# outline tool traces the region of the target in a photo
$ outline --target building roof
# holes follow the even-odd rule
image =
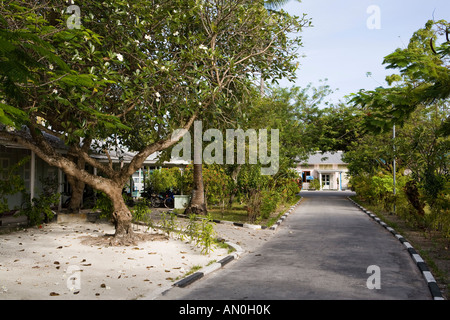
[[[108,162],[110,158],[113,163],[117,163],[122,162],[127,163],[131,162],[134,157],[137,153],[135,152],[124,151],[108,150],[109,158],[101,149],[97,150],[91,149],[90,156],[95,159],[101,162]],[[170,161],[159,161],[159,158],[162,152],[156,152],[152,154],[144,161],[143,166],[154,166],[158,165],[169,166],[177,166],[190,164],[189,162],[179,159],[170,159]],[[50,134],[43,132],[43,135],[48,142],[60,153],[66,153],[68,149],[63,140]],[[20,144],[9,140],[0,138],[0,145],[8,148],[27,149],[27,148]],[[21,135],[26,138],[30,138],[29,130],[26,128],[20,131]]]
[[[301,163],[312,165],[313,164],[346,164],[342,159],[343,151],[338,151],[334,152],[316,152],[316,153],[309,156],[308,160],[307,160],[303,162],[301,160]]]

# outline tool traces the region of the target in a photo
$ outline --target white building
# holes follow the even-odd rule
[[[302,190],[309,190],[313,189],[313,180],[319,180],[319,190],[346,190],[348,187],[348,182],[349,178],[348,173],[348,164],[342,160],[343,151],[338,151],[336,152],[318,152],[310,156],[306,161],[298,162],[296,169],[302,180]]]
[[[25,157],[29,157],[30,160],[20,167],[17,173],[25,183],[25,191],[31,199],[38,195],[42,190],[42,179],[51,178],[55,180],[58,186],[58,192],[62,193],[58,210],[61,210],[62,205],[71,193],[71,188],[67,180],[65,173],[60,169],[49,165],[41,159],[32,151],[16,143],[6,140],[0,139],[0,179],[4,179],[5,171],[11,166],[17,163]],[[159,153],[153,153],[144,162],[141,168],[136,171],[130,178],[125,191],[134,197],[139,197],[144,190],[144,178],[153,170],[163,167],[177,167],[184,168],[188,163],[184,161],[175,159],[170,161],[158,162]],[[129,163],[135,154],[127,152],[118,152],[111,150],[109,153],[110,158],[115,166],[121,166],[125,163]],[[44,133],[45,138],[59,153],[63,154],[67,153],[67,148],[61,140],[51,135]],[[21,206],[25,201],[23,193],[15,193],[17,194],[7,196],[8,206],[11,210]],[[106,155],[93,153],[91,156],[101,162],[108,163],[109,159]],[[86,165],[85,170],[94,174],[98,174],[96,169]]]

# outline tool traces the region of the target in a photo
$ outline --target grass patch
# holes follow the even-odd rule
[[[269,227],[273,225],[291,206],[298,202],[301,197],[297,194],[290,202],[283,204],[279,205],[276,210],[272,212],[268,218],[264,219],[257,218],[255,222],[251,222],[248,217],[246,206],[244,204],[234,203],[231,208],[223,208],[219,206],[211,206],[207,209],[213,219],[220,220],[230,221],[234,222],[243,223],[256,224]]]

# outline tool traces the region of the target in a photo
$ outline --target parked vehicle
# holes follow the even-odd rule
[[[159,194],[154,192],[150,189],[146,189],[142,194],[141,192],[141,196],[149,200],[150,200],[151,206],[155,208],[163,207],[163,206],[167,208],[173,208],[174,204],[174,193],[170,190],[167,191],[163,193],[159,193]]]

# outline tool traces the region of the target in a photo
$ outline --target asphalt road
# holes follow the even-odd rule
[[[248,253],[238,260],[194,283],[185,288],[173,288],[159,299],[220,300],[336,300],[348,299],[369,300],[386,299],[418,300],[431,299],[426,282],[404,246],[384,228],[354,206],[347,198],[348,192],[303,192],[303,202],[288,217],[277,230],[275,235],[267,242],[261,245],[256,252]],[[375,266],[380,272],[368,271],[369,266]],[[368,279],[373,288],[368,288]]]

